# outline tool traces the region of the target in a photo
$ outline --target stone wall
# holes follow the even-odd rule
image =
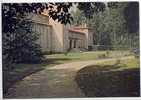
[[[42,51],[46,52],[47,50],[48,52],[52,51],[52,27],[53,26],[49,25],[49,19],[48,18],[50,17],[43,15],[35,14],[31,14],[30,13],[29,18],[31,18],[32,22],[32,31],[39,35],[39,38],[37,42],[40,44]]]
[[[32,24],[32,28],[33,32],[34,32],[39,35],[39,38],[37,42],[39,43],[42,49],[42,51],[52,51],[52,41],[51,37],[52,39],[51,34],[52,36],[51,31],[51,26],[49,25],[44,24],[40,23],[33,22]]]
[[[39,34],[39,38],[38,43],[40,44],[43,51],[59,52],[64,52],[64,33],[63,24],[58,23],[58,22],[51,19],[48,19],[50,18],[46,15],[31,14],[30,16],[32,20],[33,23],[32,24],[33,28],[32,28],[34,32],[37,32],[35,33]]]

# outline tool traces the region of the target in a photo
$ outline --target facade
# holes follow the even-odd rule
[[[39,38],[38,43],[40,44],[43,51],[52,52],[66,52],[66,51],[74,48],[83,49],[88,49],[88,46],[92,45],[93,41],[93,34],[90,29],[85,26],[87,25],[82,25],[75,27],[77,26],[66,25],[66,26],[62,24],[58,23],[58,22],[53,20],[46,15],[42,14],[43,15],[31,14],[30,16],[32,20],[32,30],[38,34],[39,34]]]

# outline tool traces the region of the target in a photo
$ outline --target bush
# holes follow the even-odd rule
[[[106,58],[108,56],[105,54],[102,54],[98,55],[98,58],[103,59],[101,58]]]
[[[4,62],[8,63],[9,61],[13,63],[36,63],[40,62],[43,58],[43,56],[41,50],[40,45],[36,42],[38,38],[38,34],[33,32],[32,31],[31,26],[31,22],[24,20],[22,20],[19,24],[17,29],[15,29],[15,31],[10,33],[10,32],[5,33],[1,34],[3,35],[2,42],[3,40],[2,50],[3,48],[3,62]]]
[[[88,46],[88,51],[92,51],[93,49],[93,47],[92,46]]]

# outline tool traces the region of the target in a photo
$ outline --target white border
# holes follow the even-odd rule
[[[35,2],[120,2],[118,1],[123,2],[136,1],[140,1],[138,0],[1,0],[2,3],[22,3],[26,2],[30,3]]]
[[[0,34],[0,98],[2,98],[2,92],[3,94],[2,89],[2,36],[1,35],[3,34]],[[2,27],[1,18],[1,16],[0,18],[0,27],[1,25]],[[0,28],[0,33],[2,33],[1,27]],[[0,17],[1,15],[2,17],[1,13],[1,9],[0,11]],[[0,9],[1,7],[1,2],[0,4]]]
[[[141,14],[141,11],[140,0],[78,0],[80,1],[76,0],[37,0],[39,1],[35,0],[1,0],[0,3],[0,9],[1,7],[1,3],[22,3],[29,2],[27,3],[38,2],[36,3],[41,2],[124,2],[135,1],[139,2],[139,9],[140,7],[139,12],[139,14]],[[93,99],[98,100],[102,100],[106,99],[111,100],[119,100],[123,99],[132,100],[141,100],[141,97],[121,97],[115,98],[109,97],[111,98],[51,98],[53,100],[59,100],[57,99],[62,100],[66,100],[66,99],[70,100],[74,99],[72,100],[77,100],[81,99],[86,100],[91,100]],[[2,34],[0,34],[0,53],[1,51],[0,56],[0,76],[1,74],[0,79],[0,100],[4,99],[2,97],[2,46],[1,48],[2,44]],[[35,99],[38,100],[45,100],[50,99],[50,98],[47,98],[43,99]],[[140,48],[141,46],[141,35],[139,36],[140,38]],[[1,26],[0,28],[0,32],[2,33]],[[1,9],[0,11],[0,17],[1,15]],[[0,18],[0,24],[1,22],[1,16]],[[140,60],[140,66],[141,64],[141,58]],[[141,19],[140,15],[139,17],[139,20],[140,18]],[[139,24],[140,28],[141,30],[141,25],[140,26]],[[140,72],[141,72],[141,68],[140,67]],[[30,99],[25,99],[28,100],[32,100]],[[141,23],[141,21],[140,19],[140,25]],[[14,99],[12,100],[16,100],[18,99]],[[140,54],[141,56],[141,51]],[[140,34],[140,30],[139,31]],[[141,73],[140,74],[141,77]],[[141,91],[141,88],[140,89]],[[140,94],[141,96],[141,93]]]
[[[139,35],[140,45],[139,43],[140,47],[140,98],[141,96],[141,2],[139,2]]]

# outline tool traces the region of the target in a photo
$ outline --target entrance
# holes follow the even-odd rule
[[[76,48],[76,40],[74,40],[74,48]]]
[[[72,47],[72,39],[70,39],[69,42],[69,49],[73,48]]]
[[[77,46],[77,39],[69,39],[69,49],[76,48]]]

